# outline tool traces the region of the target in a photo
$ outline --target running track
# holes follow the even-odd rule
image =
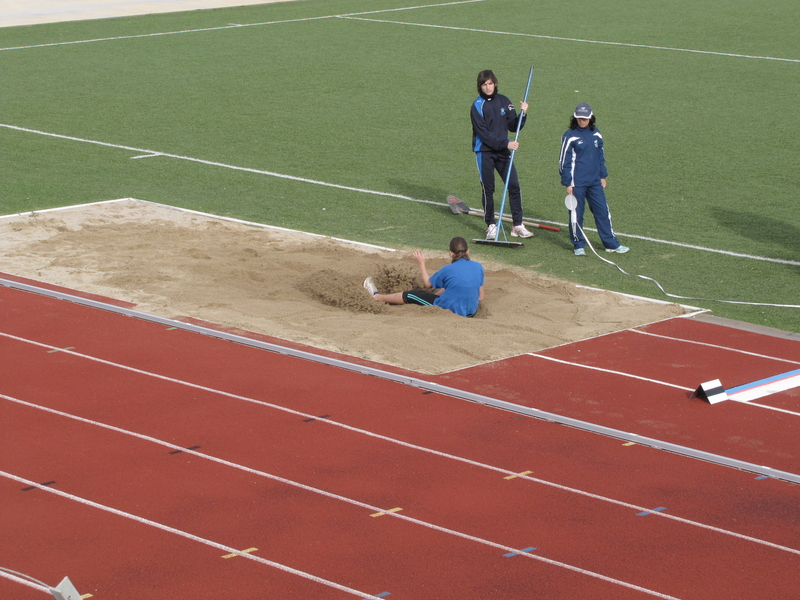
[[[3,434],[0,449],[0,565],[54,585],[67,575],[85,598],[190,598],[589,599],[797,599],[800,568],[800,485],[800,394],[796,388],[747,403],[729,401],[713,405],[691,395],[700,383],[718,378],[728,388],[800,368],[800,342],[681,318],[434,377],[316,352],[318,360],[210,336],[179,324],[148,320],[8,287],[0,287],[0,406]],[[45,588],[7,574],[0,577],[0,598],[48,598]],[[294,351],[315,351],[251,336]]]

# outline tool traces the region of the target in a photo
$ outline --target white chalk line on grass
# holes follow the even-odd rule
[[[337,15],[336,18],[400,25],[452,30],[488,34],[572,42],[659,50],[682,52],[729,57],[800,63],[800,59],[796,59],[729,53],[681,48],[629,43],[543,35],[480,29],[420,23],[393,21],[378,19],[369,19],[352,15]]]
[[[0,51],[9,51],[51,47],[113,41],[156,37],[217,31],[251,27],[256,27],[285,24],[332,19],[351,15],[356,16],[363,14],[375,14],[429,8],[433,8],[487,1],[485,0],[464,0],[454,2],[379,10],[354,13],[328,15],[253,23],[237,23],[221,26],[183,30],[131,35],[58,42],[12,47],[0,48]]]
[[[430,204],[446,206],[445,203],[436,202],[418,199],[398,194],[365,189],[337,184],[295,176],[253,168],[243,167],[180,155],[148,150],[122,145],[57,134],[5,124],[0,123],[0,127],[28,133],[33,133],[50,137],[91,144],[145,154],[149,157],[164,157],[188,161],[211,166],[269,176],[306,183],[356,192],[395,198]],[[132,158],[142,158],[140,155]]]
[[[741,54],[671,47],[587,39],[480,29],[430,24],[364,18],[360,15],[375,14],[451,6],[487,1],[485,0],[463,0],[453,2],[349,13],[254,23],[239,23],[222,26],[195,29],[111,37],[40,44],[24,46],[0,48],[0,51],[7,51],[122,40],[216,31],[250,27],[254,27],[331,19],[346,19],[409,26],[443,29],[476,33],[533,38],[550,40],[648,49],[692,53],[737,58],[764,60],[796,63],[800,63],[800,59]]]
[[[100,510],[191,540],[220,550],[228,554],[234,554],[326,586],[364,598],[379,600],[378,596],[371,595],[314,575],[258,556],[187,532],[155,521],[80,497],[12,474],[1,470],[0,475],[23,484],[79,503]],[[183,452],[189,452],[183,448]]]
[[[282,406],[146,371],[42,343],[12,335],[1,331],[0,336],[48,349],[56,349],[63,353],[109,366],[210,393],[254,404],[289,414],[305,419],[314,419],[324,424],[395,445],[498,473],[506,477],[510,475],[559,490],[639,512],[646,511],[650,509],[619,500],[534,477],[529,474],[520,474],[516,472],[386,436],[329,419],[319,420],[317,416]],[[672,514],[659,512],[655,513],[658,517],[676,521],[680,523],[767,546],[800,555],[800,550],[790,548],[749,536],[687,519]],[[0,398],[79,421],[84,422],[169,446],[174,445],[154,438],[69,414],[50,408],[26,402],[0,393]],[[204,454],[173,446],[185,452],[196,454],[200,457],[257,473],[251,469]],[[306,489],[315,489],[265,473],[264,476]],[[348,499],[320,490],[320,493],[346,501]],[[407,516],[390,513],[399,518]],[[361,506],[356,500],[351,501]]]
[[[438,206],[448,207],[447,203],[414,198],[406,195],[354,187],[264,170],[239,166],[186,156],[87,139],[48,132],[7,124],[0,123],[0,127],[26,133],[31,133],[43,136],[123,150],[138,153],[133,158],[154,157],[161,157],[177,159],[211,166],[263,175],[305,183],[371,195],[394,198]],[[781,264],[800,266],[800,261],[793,261],[738,253],[654,238],[618,233],[619,236],[643,239],[651,242],[672,245],[684,248],[748,259]],[[543,220],[543,222],[566,227],[565,223]],[[591,227],[585,230],[594,231]]]
[[[205,28],[167,32],[158,32],[152,33],[89,39],[60,42],[55,42],[23,46],[0,48],[0,52],[7,51],[22,50],[73,45],[103,42],[156,37],[185,34],[207,32],[248,27],[264,26],[268,25],[307,21],[327,19],[332,18],[331,16],[322,16],[261,23],[247,24],[236,24]]]

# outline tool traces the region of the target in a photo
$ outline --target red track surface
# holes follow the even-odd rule
[[[575,598],[796,599],[800,556],[800,486],[434,393],[382,379],[33,294],[0,287],[0,413],[4,429],[0,449],[0,565],[55,585],[67,574],[80,592],[98,598],[363,598],[369,595],[399,599]],[[675,320],[432,378],[444,385],[791,473],[800,473],[797,416],[737,402],[709,403],[688,397],[700,383],[717,378],[730,387],[799,368],[799,343],[684,319]],[[46,598],[42,590],[0,576],[0,598]],[[766,397],[757,403],[800,413],[797,390]]]

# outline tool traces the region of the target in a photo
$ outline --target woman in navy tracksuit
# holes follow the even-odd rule
[[[577,106],[570,123],[570,128],[563,134],[559,164],[562,185],[566,187],[567,194],[573,194],[577,201],[576,214],[577,224],[580,228],[570,221],[570,238],[574,246],[575,255],[584,257],[586,240],[582,232],[585,207],[584,200],[588,201],[589,207],[594,217],[598,232],[607,252],[628,253],[629,248],[620,244],[613,231],[610,213],[604,191],[608,174],[606,170],[602,135],[595,125],[596,119],[589,104],[582,103]]]
[[[497,79],[491,70],[483,70],[478,75],[477,84],[479,96],[471,106],[471,117],[473,133],[472,142],[482,187],[482,201],[487,227],[486,239],[494,239],[497,233],[493,195],[495,190],[494,171],[498,171],[505,185],[512,150],[519,149],[519,142],[508,140],[508,132],[517,130],[517,125],[524,126],[525,114],[518,116],[512,102],[505,96],[497,93]],[[508,189],[513,224],[511,235],[515,237],[528,238],[534,236],[523,224],[523,214],[521,192],[516,169],[512,164]],[[529,105],[525,102],[521,102],[520,107],[522,113],[526,113]]]

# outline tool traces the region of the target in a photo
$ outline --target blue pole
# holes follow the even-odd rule
[[[514,158],[516,150],[512,150],[508,167],[504,189],[499,212],[499,221],[495,238],[495,241],[498,241],[501,229],[503,228],[503,215]],[[531,65],[523,102],[527,102],[529,92],[534,71],[534,66]],[[517,141],[525,112],[524,111],[520,113],[514,139],[515,143]]]

